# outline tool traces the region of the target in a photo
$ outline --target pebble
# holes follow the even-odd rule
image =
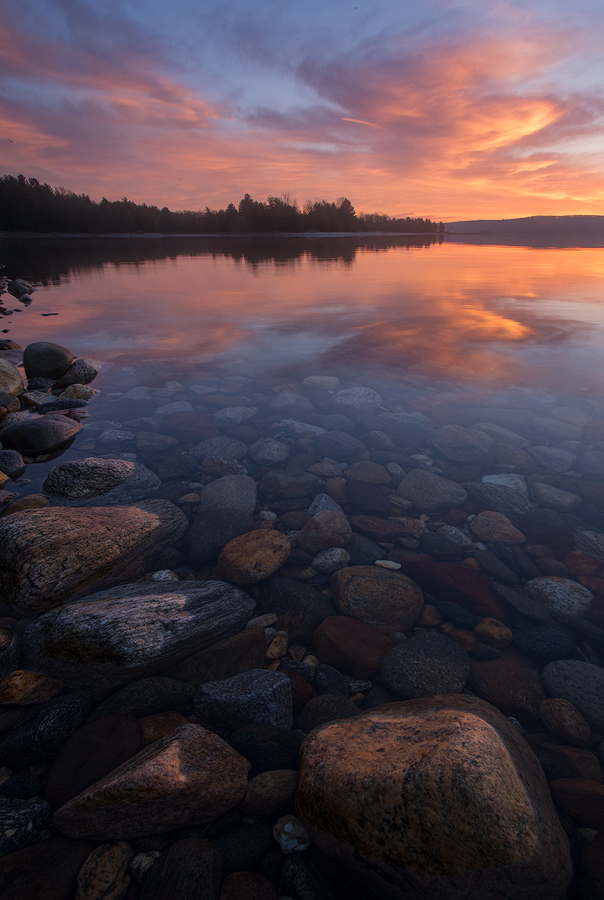
[[[540,704],[539,712],[544,725],[555,734],[575,746],[582,747],[587,744],[591,735],[591,729],[588,722],[574,705],[565,699],[552,697],[545,700]]]
[[[299,819],[292,815],[286,815],[279,818],[273,827],[273,833],[276,841],[282,852],[287,854],[306,850],[310,844],[310,839]]]

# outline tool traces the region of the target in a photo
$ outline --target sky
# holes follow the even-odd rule
[[[21,174],[100,199],[129,199],[179,210],[223,207],[249,193],[256,199],[286,195],[299,202],[348,196],[358,212],[429,217],[437,221],[541,215],[604,214],[604,21],[599,0],[421,0],[173,0],[0,0],[0,174]]]

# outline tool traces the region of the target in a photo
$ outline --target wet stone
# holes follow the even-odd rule
[[[513,643],[517,650],[525,655],[545,662],[557,659],[562,659],[570,655],[576,642],[573,633],[560,625],[550,624],[525,628],[515,631]]]
[[[218,848],[207,840],[193,838],[189,838],[174,842],[145,874],[140,887],[139,900],[174,900],[178,898],[185,900],[204,897],[208,900],[218,900],[222,868],[221,854]]]
[[[40,829],[50,816],[50,807],[44,800],[36,798],[25,800],[4,798],[0,796],[0,856],[4,856],[25,846],[37,838]]]
[[[549,577],[537,578],[527,582],[524,587],[525,594],[538,602],[543,603],[551,613],[557,613],[581,617],[585,617],[594,595],[586,588],[576,582],[566,578],[554,576]]]
[[[82,723],[87,715],[92,704],[92,695],[82,692],[54,698],[39,704],[24,716],[0,741],[0,764],[10,767],[28,765],[52,761],[67,740]]]
[[[471,498],[479,505],[482,510],[488,510],[498,512],[504,515],[513,517],[529,512],[530,504],[527,498],[523,494],[504,485],[485,482],[476,482],[467,485],[468,492]],[[517,526],[523,531],[522,526]]]
[[[163,676],[152,676],[131,682],[103,701],[95,710],[93,716],[96,719],[118,713],[141,717],[168,710],[178,709],[192,699],[195,689],[187,683]]]
[[[421,469],[414,469],[405,476],[397,487],[396,493],[403,498],[411,501],[419,512],[431,514],[446,512],[451,508],[463,505],[467,498],[467,493],[463,487],[455,482]]]
[[[575,746],[581,747],[588,743],[591,733],[591,729],[588,723],[575,706],[567,700],[552,697],[543,701],[540,706],[540,715],[545,726],[556,735],[562,738]]]
[[[82,841],[74,841],[59,837],[33,844],[0,859],[0,895],[15,900],[70,900],[76,887],[76,877],[82,864],[92,849],[92,844]]]
[[[133,854],[132,846],[126,842],[102,844],[94,849],[88,856],[78,873],[77,884],[76,900],[120,900],[126,892],[131,880],[128,871],[128,866]]]
[[[405,700],[431,695],[462,692],[470,673],[470,660],[468,654],[455,642],[443,635],[434,633],[425,633],[414,637],[396,646],[385,655],[381,672],[383,682]]]
[[[42,377],[57,379],[65,375],[69,369],[74,359],[73,353],[60,345],[50,342],[41,341],[32,343],[26,346],[23,353],[23,362],[27,378]]]
[[[195,711],[202,718],[232,729],[249,724],[267,724],[282,728],[290,728],[293,722],[291,687],[289,679],[282,673],[258,669],[217,682],[208,682],[202,685],[195,696]]]
[[[233,748],[252,764],[251,774],[256,775],[262,772],[285,769],[297,769],[299,749],[303,736],[302,732],[267,724],[258,723],[237,728],[231,734],[229,742]]]
[[[411,628],[421,612],[423,605],[422,591],[414,581],[405,575],[369,566],[352,566],[338,571],[332,577],[331,586],[335,602],[341,614],[351,616],[377,629],[386,635]]]
[[[556,473],[561,474],[572,468],[577,459],[576,455],[570,452],[559,448],[546,446],[532,446],[529,451],[537,463],[547,470]]]
[[[593,730],[599,733],[604,733],[604,670],[600,667],[587,662],[567,659],[554,661],[545,666],[542,673],[542,680],[548,695],[555,698],[561,698],[571,703],[585,718]]]

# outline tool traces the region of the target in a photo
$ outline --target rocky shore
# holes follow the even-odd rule
[[[404,900],[600,900],[604,893],[604,399],[588,397],[574,404],[535,388],[504,389],[474,403],[412,370],[369,373],[361,384],[322,374],[289,381],[206,371],[201,365],[121,370],[122,391],[91,388],[102,366],[49,342],[20,347],[7,340],[0,354],[0,894],[14,900]],[[37,493],[29,489],[42,469],[45,479]]]

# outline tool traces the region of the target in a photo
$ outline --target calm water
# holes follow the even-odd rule
[[[604,250],[600,248],[545,248],[414,241],[385,238],[161,239],[0,240],[0,259],[10,277],[19,275],[38,284],[32,305],[1,320],[10,337],[21,344],[46,339],[68,346],[77,355],[97,357],[123,367],[161,359],[229,369],[251,377],[268,373],[298,378],[310,373],[332,373],[360,379],[377,369],[394,376],[402,369],[454,385],[489,388],[512,383],[566,392],[601,392],[604,388]],[[9,309],[21,306],[3,297]]]

